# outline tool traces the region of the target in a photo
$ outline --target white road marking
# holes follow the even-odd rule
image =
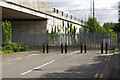
[[[69,54],[75,54],[80,53],[80,50],[76,51],[74,51],[71,53]]]
[[[33,71],[34,70],[30,70],[28,71],[23,73],[20,75],[24,75],[28,73]]]
[[[49,62],[38,67],[37,67],[33,69],[38,69],[45,66],[54,62],[56,60],[53,60]]]
[[[56,60],[53,60],[40,66],[33,69],[33,70],[29,70],[21,74],[22,77],[24,75],[31,72],[36,69],[38,69],[45,66],[54,62]]]
[[[93,62],[87,64],[96,64],[102,62],[100,61],[96,61],[98,62]]]

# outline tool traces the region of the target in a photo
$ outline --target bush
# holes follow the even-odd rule
[[[110,50],[118,50],[118,45],[112,45],[110,48]]]
[[[3,54],[15,52],[28,51],[29,49],[27,45],[26,47],[24,43],[11,43],[13,42],[9,43],[3,42],[2,44],[2,48]]]
[[[3,22],[2,23],[2,42],[3,40],[2,45],[2,52],[3,54],[15,52],[26,51],[28,51],[29,48],[28,47],[27,45],[26,47],[24,43],[15,43],[11,42],[12,34],[12,29],[11,22],[9,21],[5,21]],[[1,45],[0,47],[1,49]]]
[[[20,52],[20,45],[17,43],[12,43],[12,48],[14,51],[15,52]]]
[[[28,46],[25,46],[25,43],[12,43],[12,45],[14,52],[27,51],[29,50]]]

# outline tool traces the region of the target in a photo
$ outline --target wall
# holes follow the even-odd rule
[[[50,34],[51,31],[53,26],[54,29],[56,25],[57,26],[58,26],[61,31],[60,33],[65,33],[62,28],[63,26],[63,20],[52,17],[48,20],[46,21],[12,21],[13,32],[13,36],[15,33],[16,35],[23,34],[29,34],[27,35],[31,34],[29,35],[33,34],[37,34],[46,33],[48,29]],[[77,27],[77,33],[79,33],[79,28],[84,28],[82,26],[72,23],[73,27],[75,26],[76,29]],[[67,21],[66,21],[64,21],[64,30],[66,25],[67,28],[68,26],[67,22],[68,23]],[[69,24],[70,26],[71,22],[69,22]]]
[[[12,21],[13,33],[13,35],[24,34],[29,34],[27,35],[32,34],[37,34],[46,33],[46,27],[47,21]]]
[[[51,5],[46,3],[39,0],[5,0],[11,2],[12,2],[16,4],[24,6],[32,9],[44,12],[51,12],[52,10],[52,6]]]
[[[80,27],[82,30],[83,28],[81,25],[75,24],[71,22],[60,19],[54,17],[50,17],[48,21],[47,22],[47,29],[49,32],[50,34],[53,26],[54,29],[56,25],[58,27],[59,27],[60,30],[61,28],[61,32],[59,33],[65,33],[65,31],[63,31],[61,27],[63,27],[63,21],[64,23],[64,30],[66,26],[67,27],[68,27],[68,23],[67,25],[68,22],[70,26],[71,23],[74,28],[74,25],[76,29],[77,27],[77,29],[76,33],[80,33],[79,32]]]

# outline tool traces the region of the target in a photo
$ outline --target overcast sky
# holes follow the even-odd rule
[[[90,0],[42,0],[42,1],[47,2],[52,5],[52,6],[65,12],[67,12],[71,14],[72,14],[78,18],[85,20],[83,21],[87,20],[88,16],[89,18],[90,12]],[[105,22],[118,22],[118,4],[119,0],[94,0],[95,1],[95,16],[100,23],[101,24],[103,24]],[[92,2],[93,0],[91,0]]]

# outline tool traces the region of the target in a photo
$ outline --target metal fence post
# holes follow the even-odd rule
[[[46,48],[46,52],[49,53],[49,46],[47,42]]]
[[[108,52],[108,43],[106,41],[105,45],[106,55]]]
[[[45,53],[45,44],[43,44],[43,53]]]
[[[103,54],[103,42],[101,42],[101,54]]]
[[[81,53],[83,53],[83,44],[81,42],[80,46],[81,44]]]
[[[65,43],[65,53],[67,53],[67,43]]]
[[[61,53],[63,53],[63,43],[61,43]]]

